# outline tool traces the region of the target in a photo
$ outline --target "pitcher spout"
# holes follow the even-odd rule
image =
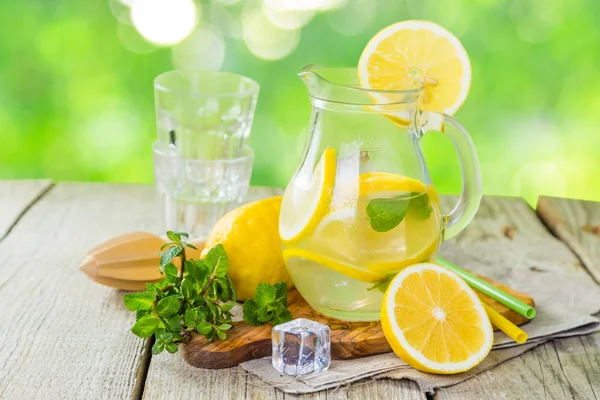
[[[422,92],[422,86],[417,86],[408,90],[392,91],[373,90],[362,86],[356,68],[331,68],[316,64],[309,64],[300,70],[298,75],[303,81],[312,100],[316,100],[333,103],[360,106],[389,105],[401,103],[405,104],[416,103]]]
[[[311,98],[321,98],[324,100],[326,100],[325,96],[327,85],[331,83],[326,80],[321,74],[325,67],[315,64],[309,64],[304,67],[299,71],[298,75],[304,83]]]

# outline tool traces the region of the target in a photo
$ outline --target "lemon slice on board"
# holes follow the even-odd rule
[[[385,275],[364,270],[348,263],[342,262],[307,250],[294,248],[292,249],[287,249],[283,251],[283,256],[286,263],[289,258],[297,257],[312,261],[337,272],[346,276],[363,282],[374,283],[380,282],[386,278]]]
[[[280,235],[283,242],[288,245],[296,244],[310,236],[328,210],[331,201],[336,172],[336,151],[332,148],[326,148],[311,177],[305,180],[297,177],[286,190],[281,207],[281,216],[279,226]]]
[[[465,100],[469,91],[471,79],[471,68],[468,56],[460,41],[446,29],[434,23],[426,21],[410,20],[392,24],[375,35],[364,49],[359,61],[358,70],[360,82],[363,87],[379,90],[405,90],[415,88],[419,81],[425,87],[421,102],[422,110],[443,112],[451,115],[456,112]]]
[[[441,374],[451,374],[466,371],[476,366],[487,356],[493,344],[493,329],[484,308],[476,294],[460,277],[444,268],[433,264],[417,264],[402,270],[391,282],[386,292],[382,306],[381,319],[382,327],[387,340],[395,353],[411,366],[422,371]]]

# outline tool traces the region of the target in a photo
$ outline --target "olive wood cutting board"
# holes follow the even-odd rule
[[[227,341],[216,340],[211,343],[202,336],[195,334],[190,341],[181,346],[183,357],[188,364],[196,367],[214,369],[232,367],[246,361],[271,355],[271,324],[255,327],[242,321],[233,323],[233,328],[227,331]],[[295,289],[288,294],[288,306],[294,318],[306,318],[326,324],[331,328],[331,351],[333,359],[348,359],[375,355],[392,351],[385,338],[379,322],[346,322],[326,317],[313,310]],[[477,293],[482,300],[518,326],[529,320],[487,296]],[[483,276],[479,277],[530,305],[534,307],[534,301],[531,297]]]

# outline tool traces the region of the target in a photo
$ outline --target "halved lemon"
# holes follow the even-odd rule
[[[298,175],[290,184],[284,195],[281,207],[281,214],[279,228],[281,239],[286,245],[292,245],[300,242],[311,234],[327,211],[330,205],[336,173],[336,151],[332,148],[326,148],[311,177],[304,178]]]
[[[386,278],[385,275],[372,272],[361,269],[351,264],[343,262],[303,249],[291,248],[293,249],[285,249],[283,252],[284,259],[287,264],[289,258],[297,257],[312,261],[346,276],[363,282],[374,283],[380,282]]]
[[[364,49],[359,61],[358,70],[360,82],[363,87],[380,90],[405,90],[414,88],[420,83],[425,87],[422,97],[422,110],[435,111],[451,114],[455,113],[465,100],[469,91],[471,79],[471,68],[468,56],[460,41],[446,29],[432,22],[412,20],[392,24],[375,35]]]
[[[487,356],[493,344],[493,330],[484,308],[476,294],[460,277],[444,268],[433,264],[417,264],[403,270],[394,277],[386,292],[382,306],[381,321],[385,337],[395,353],[411,366],[422,371],[441,374],[452,374],[469,370],[477,365]]]

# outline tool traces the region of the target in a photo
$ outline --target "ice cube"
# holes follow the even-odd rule
[[[272,331],[272,364],[275,369],[282,373],[294,376],[312,374],[310,373],[324,371],[328,369],[330,365],[331,356],[330,347],[330,331],[329,326],[303,318],[299,318],[289,322],[275,326]]]

